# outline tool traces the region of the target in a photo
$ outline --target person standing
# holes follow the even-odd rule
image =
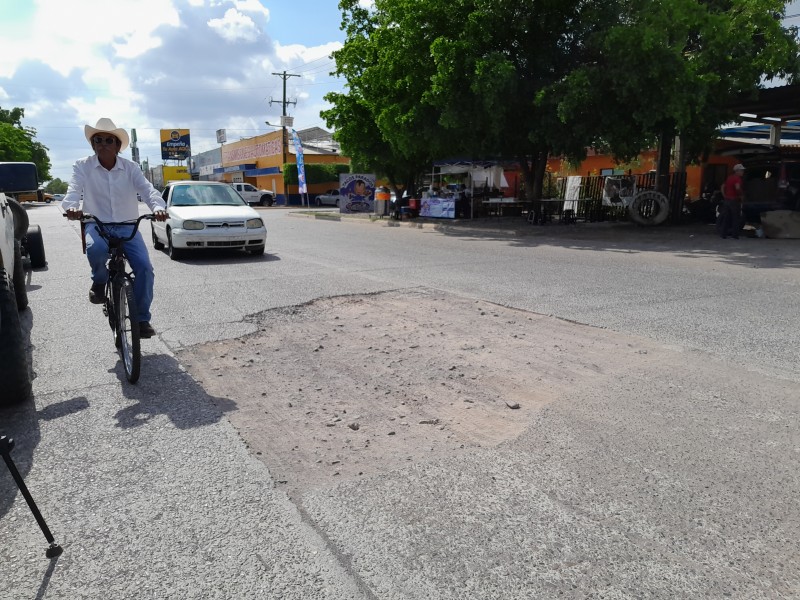
[[[118,155],[130,144],[126,130],[117,127],[110,118],[100,118],[94,127],[85,124],[85,136],[95,153],[75,163],[71,180],[61,205],[70,220],[79,220],[85,210],[105,223],[132,221],[139,217],[139,197],[149,206],[157,220],[165,221],[168,217],[161,195],[144,176],[138,164]],[[134,292],[138,314],[140,337],[149,338],[156,334],[150,323],[151,315],[150,309],[153,297],[154,271],[141,233],[137,232],[134,238],[124,244],[124,251],[134,274]],[[96,224],[87,222],[84,233],[86,253],[91,269],[92,285],[89,292],[89,300],[96,305],[104,302],[104,290],[108,275],[107,265],[108,245],[99,233]],[[118,235],[130,235],[132,224],[112,227]]]
[[[746,168],[741,164],[736,164],[733,169],[733,173],[728,176],[721,189],[723,197],[722,203],[720,206],[720,214],[717,223],[717,230],[719,235],[724,239],[729,236],[738,239],[741,228],[741,221],[742,205],[744,197],[744,187],[743,174]]]

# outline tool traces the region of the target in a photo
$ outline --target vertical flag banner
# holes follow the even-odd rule
[[[307,186],[305,174],[303,150],[301,141],[295,129],[291,129],[292,137],[294,143],[298,173],[299,193],[302,194],[307,194]]]

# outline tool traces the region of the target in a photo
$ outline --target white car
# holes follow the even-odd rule
[[[201,181],[171,181],[162,193],[170,217],[166,222],[151,221],[153,248],[160,250],[166,248],[171,259],[176,260],[189,250],[200,249],[242,249],[253,255],[260,255],[264,253],[267,232],[265,224],[259,214],[245,202],[229,184],[223,182]]]
[[[316,201],[317,206],[329,205],[339,207],[341,207],[342,201],[343,196],[341,194],[339,189],[330,189],[324,193],[317,196]]]

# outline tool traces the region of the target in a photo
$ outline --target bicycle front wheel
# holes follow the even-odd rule
[[[139,379],[141,358],[138,315],[132,281],[126,276],[117,287],[116,308],[115,313],[116,317],[117,339],[119,352],[123,362],[126,378],[131,383],[135,383]]]

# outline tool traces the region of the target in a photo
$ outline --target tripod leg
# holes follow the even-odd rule
[[[40,527],[46,539],[50,544],[46,552],[46,558],[53,558],[59,556],[63,551],[60,545],[56,544],[53,536],[26,486],[11,457],[10,453],[13,448],[13,440],[5,436],[0,436],[0,452],[10,472],[36,520]]]

